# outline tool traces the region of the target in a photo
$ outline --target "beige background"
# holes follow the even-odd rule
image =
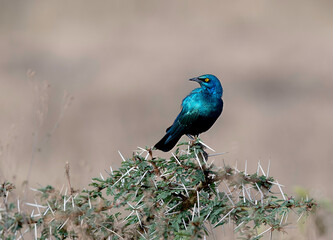
[[[0,161],[0,180],[14,181],[19,187],[29,174],[29,184],[34,187],[50,184],[60,188],[64,183],[64,166],[66,161],[70,161],[73,186],[80,188],[86,186],[92,177],[97,176],[111,165],[115,168],[122,162],[117,152],[121,151],[124,156],[129,156],[137,146],[151,146],[159,140],[179,112],[181,100],[197,85],[187,79],[206,73],[212,73],[219,77],[225,90],[223,98],[225,106],[222,116],[210,130],[201,136],[204,141],[219,152],[230,152],[214,160],[218,164],[227,163],[233,166],[237,160],[240,170],[247,159],[249,171],[255,171],[258,160],[265,167],[271,162],[271,174],[287,187],[286,192],[293,193],[293,186],[304,186],[317,198],[333,198],[332,180],[333,94],[333,26],[332,1],[109,1],[9,1],[1,0],[0,5],[0,137],[1,144]],[[63,108],[64,91],[74,98],[69,107]]]

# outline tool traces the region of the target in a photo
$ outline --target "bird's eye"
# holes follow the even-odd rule
[[[209,78],[205,78],[204,80],[207,84],[210,80]]]

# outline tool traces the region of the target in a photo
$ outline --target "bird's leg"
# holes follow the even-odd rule
[[[195,135],[197,136],[194,136],[195,140],[193,140],[195,144],[196,144],[201,147],[201,151],[202,151],[201,157],[198,157],[202,160],[203,160],[206,164],[208,160],[208,156],[209,156],[207,152],[205,151],[206,147],[204,144],[202,144],[200,140],[197,142],[196,142],[199,135]],[[202,159],[203,158],[205,159]]]
[[[189,140],[192,140],[193,142],[194,138],[192,135],[188,134],[185,135],[191,139]]]
[[[201,147],[202,151],[207,154],[208,157],[208,154],[203,150],[207,148],[206,147],[204,144],[202,144],[200,140],[198,141],[197,142],[199,135],[195,135],[192,139],[192,147],[195,143],[196,144]]]
[[[197,141],[198,137],[198,135],[195,135],[193,136],[189,134],[185,134],[190,138],[190,145],[192,148],[195,144],[196,145],[201,147],[202,154],[198,157],[204,162],[207,162],[208,158],[208,153],[203,149],[207,148],[201,143],[199,142],[201,141]],[[202,159],[203,158],[205,159]]]
[[[189,134],[185,134],[190,138],[190,146],[192,146],[196,144],[197,140],[197,136],[196,135],[194,136]]]

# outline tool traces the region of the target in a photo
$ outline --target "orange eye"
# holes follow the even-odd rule
[[[206,78],[204,81],[207,83],[210,81],[209,78]]]

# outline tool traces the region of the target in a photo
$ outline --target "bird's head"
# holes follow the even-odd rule
[[[201,87],[202,88],[209,91],[210,93],[215,94],[218,96],[222,97],[223,91],[222,85],[221,84],[219,80],[216,76],[210,74],[206,74],[198,77],[189,79],[191,81],[195,81],[199,83]]]

